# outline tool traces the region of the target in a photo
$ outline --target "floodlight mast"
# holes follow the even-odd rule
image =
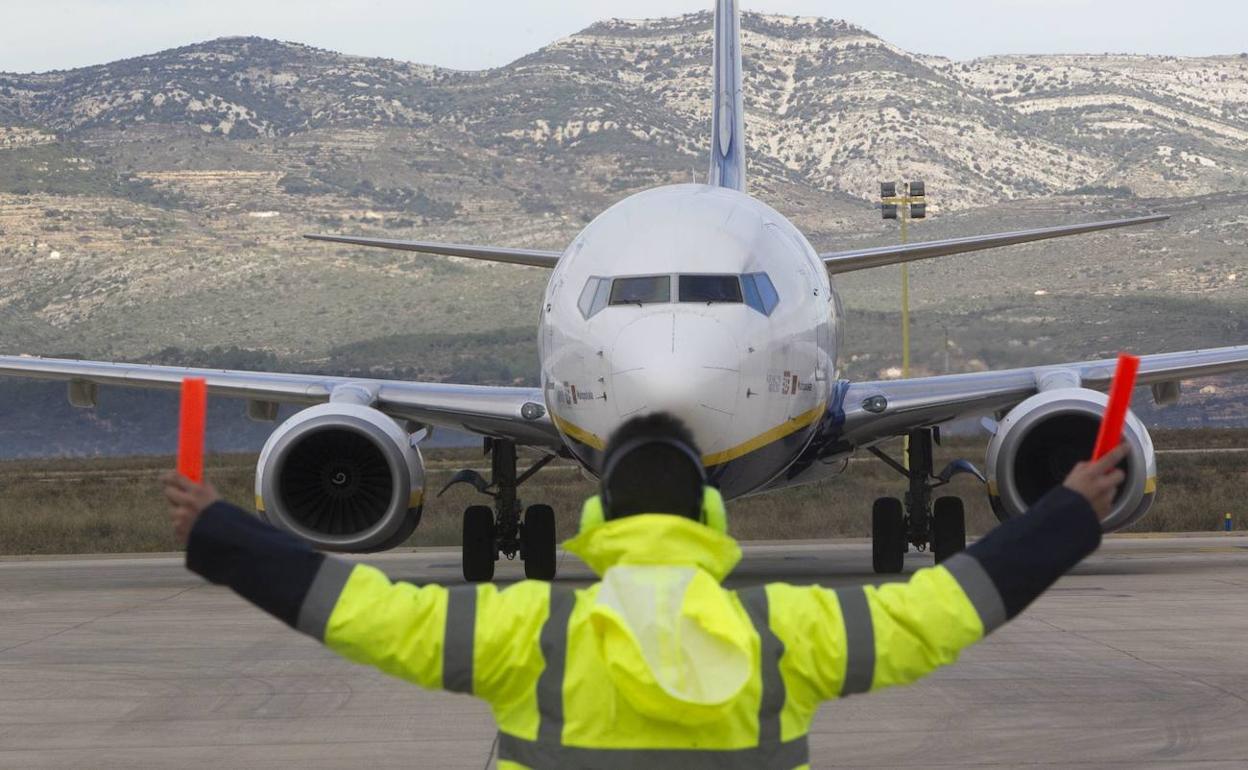
[[[899,185],[895,182],[880,182],[881,216],[886,220],[899,220],[901,243],[908,244],[908,224],[911,219],[926,219],[925,183],[920,180],[901,182],[900,188],[904,194],[898,195]],[[909,264],[904,261],[901,265],[901,325],[902,347],[902,378],[910,378],[910,344]],[[909,469],[909,437],[903,441],[903,464]]]
[[[898,195],[899,185],[895,182],[880,182],[882,219],[899,220],[902,245],[908,243],[908,224],[911,219],[926,219],[925,183],[920,180],[901,183],[900,188],[905,193]],[[903,262],[901,266],[902,285],[901,290],[902,360],[902,376],[907,379],[910,375],[910,345],[909,278],[908,263]]]

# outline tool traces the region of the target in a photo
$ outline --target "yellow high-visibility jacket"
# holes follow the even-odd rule
[[[533,580],[510,585],[422,586],[392,582],[377,568],[325,557],[301,567],[310,579],[296,609],[235,575],[213,574],[211,552],[238,540],[218,522],[194,530],[187,564],[216,582],[223,582],[346,657],[425,687],[471,694],[489,703],[499,727],[499,768],[774,768],[786,770],[809,766],[808,729],[821,701],[912,681],[956,659],[959,651],[1005,621],[1098,543],[1100,530],[1085,501],[1071,493],[1037,536],[1044,542],[1083,542],[1035,562],[1021,584],[995,572],[1018,557],[1026,531],[985,539],[939,566],[919,570],[905,583],[834,589],[778,583],[733,591],[720,584],[742,555],[736,541],[692,520],[651,513],[608,521],[566,544],[602,578],[578,590]]]

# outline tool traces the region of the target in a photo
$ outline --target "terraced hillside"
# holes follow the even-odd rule
[[[217,360],[212,349],[258,351],[276,365],[490,382],[528,381],[534,370],[523,347],[546,276],[539,270],[346,249],[305,242],[299,233],[322,231],[558,248],[605,206],[647,186],[702,178],[709,125],[710,16],[698,14],[665,19],[602,22],[495,70],[460,72],[255,38],[220,39],[95,67],[31,75],[0,74],[0,350],[168,360]],[[1248,213],[1248,57],[1014,56],[958,62],[906,52],[843,20],[744,15],[751,190],[794,219],[821,249],[884,243],[897,237],[870,204],[880,177],[925,178],[932,193],[932,218],[914,228],[915,237],[934,238],[1153,211],[1175,214],[1168,225],[947,259],[914,267],[918,370],[965,369],[1097,355],[1128,346],[1144,351],[1248,341]],[[872,377],[894,368],[895,269],[852,274],[840,283],[852,316],[847,374]]]

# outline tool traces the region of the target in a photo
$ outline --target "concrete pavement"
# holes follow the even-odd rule
[[[219,588],[206,585],[185,571],[178,557],[0,560],[0,767],[240,767],[271,768],[402,767],[483,768],[490,765],[493,724],[485,707],[467,697],[429,692],[344,662]],[[962,662],[915,686],[827,704],[812,732],[813,767],[1023,767],[1248,767],[1248,537],[1227,537],[1114,539],[1020,618],[963,656]],[[869,580],[870,547],[861,543],[752,544],[732,582],[743,584],[775,579],[841,585]],[[457,552],[420,550],[369,557],[393,576],[416,581],[459,581]],[[585,580],[589,573],[568,557],[561,579]],[[520,565],[503,562],[499,577],[517,578]],[[911,554],[907,570],[931,563],[927,555]]]

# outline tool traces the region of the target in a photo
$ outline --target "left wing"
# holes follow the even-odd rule
[[[1103,360],[987,372],[971,373],[898,380],[872,381],[849,383],[841,403],[843,422],[840,428],[841,437],[854,446],[864,446],[917,429],[963,418],[989,414],[1014,406],[1042,389],[1047,382],[1061,382],[1099,390],[1108,390],[1117,360]],[[1138,385],[1156,385],[1194,378],[1248,370],[1248,346],[1231,347],[1142,356],[1137,381]]]
[[[1165,221],[1168,215],[1150,216],[1044,228],[899,245],[892,245],[837,252],[819,254],[829,273],[834,274],[914,261],[1098,231]]]
[[[561,256],[560,252],[517,248],[472,245],[348,236],[307,234],[302,237],[310,240],[425,253],[547,268],[553,270]]]
[[[557,449],[563,445],[546,411],[540,388],[477,386],[313,375],[256,372],[53,359],[22,356],[0,356],[0,374],[70,382],[71,401],[79,405],[93,405],[96,385],[111,385],[155,389],[175,389],[184,377],[204,377],[210,394],[240,398],[263,403],[289,403],[310,405],[331,400],[339,393],[359,403],[364,401],[392,417],[488,436],[513,439],[519,444]]]

